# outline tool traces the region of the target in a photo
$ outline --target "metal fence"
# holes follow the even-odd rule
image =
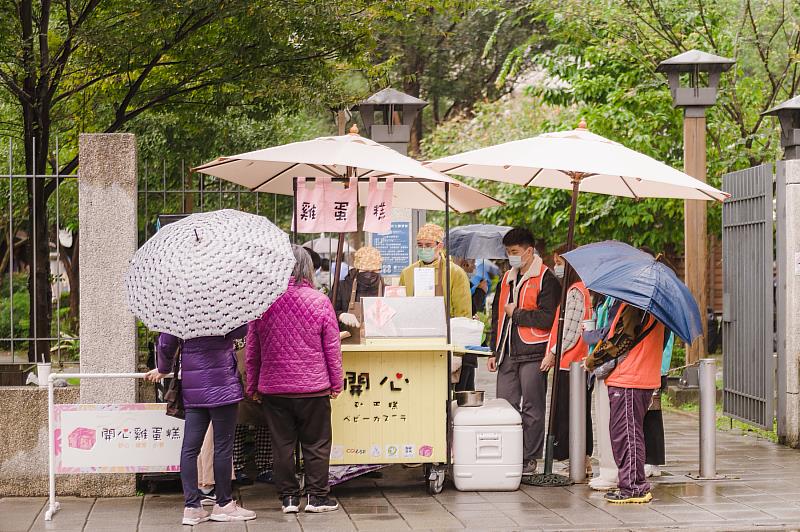
[[[291,197],[253,191],[209,175],[189,172],[189,167],[184,161],[170,165],[166,161],[156,164],[144,160],[140,165],[138,189],[139,226],[139,245],[141,245],[155,232],[157,217],[163,214],[187,214],[228,208],[265,216],[288,232],[291,215]]]
[[[77,192],[77,175],[30,175],[25,172],[25,160],[22,147],[11,139],[3,139],[6,147],[6,173],[3,177],[6,183],[0,187],[0,273],[0,365],[28,362],[31,342],[35,342],[41,350],[43,343],[55,363],[77,362],[79,355],[78,308],[70,308],[70,290],[76,290],[68,282],[71,272],[77,274],[78,238],[67,227],[77,228],[78,197]],[[37,322],[38,297],[30,297],[30,292],[41,294],[48,289],[36,283],[36,275],[30,284],[30,272],[42,267],[31,249],[36,249],[41,213],[46,215],[49,256],[48,265],[51,294],[51,323],[49,328]],[[38,212],[36,190],[31,183],[41,183],[48,191],[45,213]],[[63,162],[56,138],[55,150],[48,155],[56,169]],[[35,161],[37,147],[34,143],[30,148]]]
[[[723,410],[726,415],[768,429],[773,429],[775,384],[774,371],[774,244],[773,164],[765,165],[723,175],[723,189],[732,195],[724,204],[722,225],[724,277],[723,316],[724,357],[723,362]]]

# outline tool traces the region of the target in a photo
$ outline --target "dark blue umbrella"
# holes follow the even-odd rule
[[[484,224],[473,224],[450,229],[448,247],[450,255],[470,259],[507,259],[505,248],[502,243],[502,239],[512,227]]]
[[[615,241],[604,241],[583,246],[564,254],[563,258],[570,263],[588,289],[623,301],[650,313],[683,340],[689,343],[702,334],[701,315],[696,302],[690,291],[671,269],[649,254],[624,243]]]

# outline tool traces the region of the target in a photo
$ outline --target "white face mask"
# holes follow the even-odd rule
[[[559,264],[554,266],[553,270],[556,277],[561,278],[564,276],[565,272],[565,267],[563,264]]]
[[[511,267],[514,268],[519,268],[522,264],[522,256],[518,255],[509,255],[508,258]]]

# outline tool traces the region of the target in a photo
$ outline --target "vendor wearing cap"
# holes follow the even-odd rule
[[[339,287],[334,307],[342,330],[348,330],[353,334],[354,330],[360,328],[362,319],[361,303],[362,297],[378,297],[383,296],[384,283],[381,274],[383,260],[379,250],[370,246],[364,246],[357,251],[354,256],[354,267],[350,269]]]
[[[446,284],[446,270],[444,266],[444,230],[436,224],[428,223],[419,229],[417,236],[417,249],[419,260],[404,269],[401,274],[399,284],[406,287],[407,295],[414,296],[414,271],[418,268],[435,268],[436,290],[437,295],[443,295],[443,288]],[[465,271],[451,260],[450,265],[450,284],[449,288],[450,300],[450,317],[472,317],[470,283]]]

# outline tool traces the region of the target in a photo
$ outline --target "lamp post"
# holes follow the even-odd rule
[[[386,88],[376,93],[354,106],[352,110],[358,110],[364,126],[366,136],[407,156],[408,146],[410,140],[411,128],[419,112],[426,106],[428,102],[396,90],[392,88]],[[380,123],[376,123],[375,114],[380,113]]]
[[[407,155],[411,136],[411,128],[420,111],[429,104],[426,101],[404,93],[390,87],[377,92],[351,108],[352,111],[358,111],[364,127],[364,134],[372,140],[395,150],[403,155]],[[416,260],[416,252],[412,242],[413,236],[426,221],[426,210],[414,210],[395,209],[392,215],[394,221],[409,221],[408,252],[408,258],[409,262]]]
[[[666,74],[674,105],[684,109],[684,172],[700,180],[706,182],[706,127],[705,110],[716,103],[718,87],[721,74],[733,67],[734,60],[695,50],[691,50],[661,62],[656,71]],[[707,208],[706,201],[686,200],[684,221],[685,237],[685,281],[697,302],[702,314],[706,313],[708,305],[708,270]],[[693,364],[706,356],[706,337],[707,322],[703,319],[703,337],[687,348],[686,363]],[[688,79],[688,86],[681,86],[681,76]],[[696,385],[697,379],[686,379]]]

